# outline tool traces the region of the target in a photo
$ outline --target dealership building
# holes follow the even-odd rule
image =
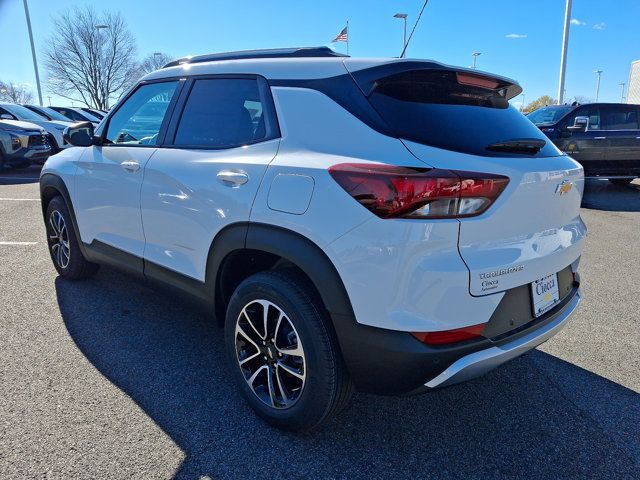
[[[632,62],[631,67],[628,85],[627,103],[640,104],[640,60]]]

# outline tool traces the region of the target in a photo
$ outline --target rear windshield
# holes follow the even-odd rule
[[[372,106],[401,138],[444,149],[485,156],[514,156],[514,152],[492,151],[487,149],[490,145],[520,139],[536,139],[546,141],[545,145],[533,156],[552,156],[560,154],[545,135],[507,101],[505,88],[497,81],[462,72],[433,70],[419,70],[400,73],[378,80],[369,97]]]

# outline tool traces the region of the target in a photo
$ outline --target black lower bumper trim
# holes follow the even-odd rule
[[[429,346],[422,343],[409,333],[389,330],[359,324],[352,318],[333,318],[343,356],[356,387],[360,391],[383,395],[399,395],[412,393],[421,390],[425,382],[435,377],[460,358],[477,351],[511,342],[538,329],[551,322],[563,311],[578,292],[579,282],[574,282],[573,287],[557,306],[542,316],[527,324],[518,328],[511,335],[501,335],[499,339],[484,338],[445,346]]]

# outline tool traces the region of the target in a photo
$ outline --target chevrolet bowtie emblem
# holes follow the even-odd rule
[[[573,186],[573,182],[571,182],[566,180],[558,184],[556,189],[555,192],[562,196],[563,195],[567,193],[571,190]]]

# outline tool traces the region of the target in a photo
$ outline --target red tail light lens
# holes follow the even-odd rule
[[[339,164],[329,168],[329,172],[336,182],[356,200],[365,207],[381,218],[454,218],[474,216],[482,213],[496,200],[509,182],[508,177],[490,174],[436,169],[400,167],[380,164]]]
[[[471,326],[458,329],[434,332],[414,332],[411,334],[423,343],[430,345],[442,345],[456,343],[460,342],[481,336],[485,326],[485,323]]]

